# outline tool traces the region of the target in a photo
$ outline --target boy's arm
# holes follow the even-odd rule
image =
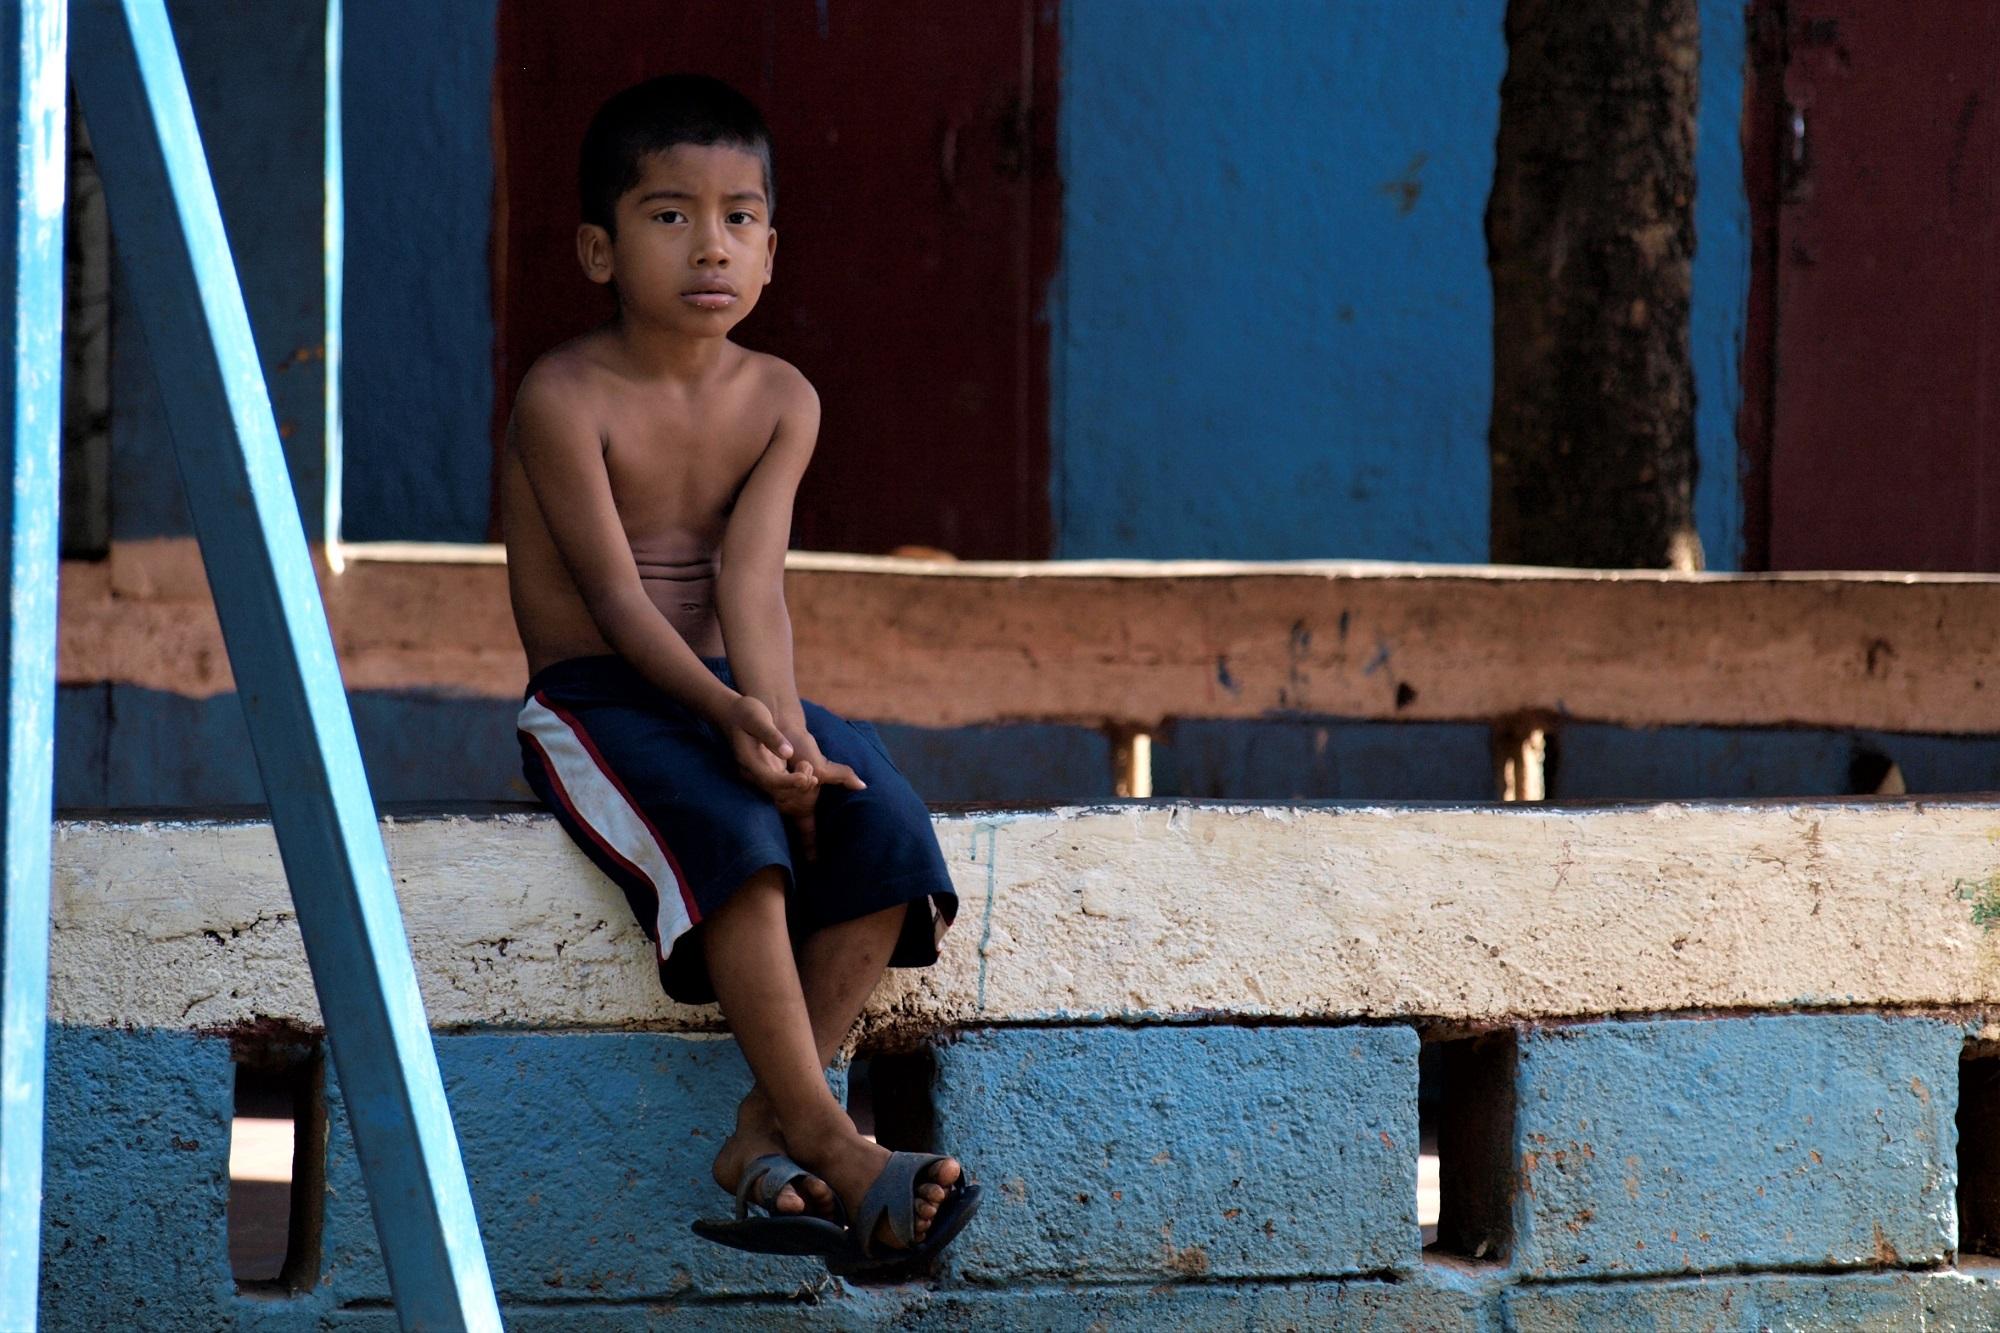
[[[777,425],[764,453],[740,489],[721,546],[716,601],[732,670],[740,690],[766,704],[781,729],[796,741],[806,730],[795,681],[792,632],[784,596],[784,566],[796,493],[814,449],[820,417],[818,397],[806,379],[792,371]]]
[[[512,437],[542,519],[603,640],[653,685],[727,730],[739,758],[761,781],[774,766],[780,779],[793,750],[768,710],[723,684],[703,663],[645,593],[613,499],[600,440],[584,415],[576,411],[559,381],[530,372],[516,400]],[[762,749],[774,762],[760,762],[757,751]]]

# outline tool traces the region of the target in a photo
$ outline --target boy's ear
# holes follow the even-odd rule
[[[590,281],[601,284],[610,282],[612,278],[612,243],[608,231],[602,226],[587,223],[579,226],[576,238],[577,257],[585,275]]]
[[[777,248],[777,234],[774,228],[767,232],[767,260],[764,281],[765,285],[770,282],[774,272],[775,253]]]

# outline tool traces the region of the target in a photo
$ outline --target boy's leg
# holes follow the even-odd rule
[[[831,1065],[886,967],[902,927],[907,908],[899,906],[823,929],[807,937],[797,952],[798,973],[822,1069]],[[733,1193],[748,1162],[760,1155],[784,1148],[776,1114],[764,1089],[758,1083],[739,1105],[735,1134],[722,1146],[714,1164],[714,1178],[723,1189]],[[804,1199],[790,1186],[775,1201],[780,1212],[809,1211],[823,1216],[832,1212],[833,1191],[820,1180],[803,1181]]]
[[[751,878],[703,927],[707,966],[726,1017],[792,1155],[818,1172],[853,1209],[889,1159],[889,1152],[861,1137],[825,1082],[821,1043],[806,1002],[787,929],[782,875],[769,869]],[[871,931],[861,929],[809,951],[831,994],[851,1007],[844,1024],[851,1024],[874,981],[862,988],[863,962],[841,946],[873,941]],[[916,1192],[916,1230],[920,1238],[962,1169],[949,1159],[937,1164]],[[836,1052],[845,1025],[831,1041]],[[828,1006],[827,1026],[837,1017]]]

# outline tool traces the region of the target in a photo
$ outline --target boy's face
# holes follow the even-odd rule
[[[589,223],[578,229],[578,253],[587,277],[598,283],[616,281],[621,306],[628,315],[696,336],[722,336],[750,313],[772,273],[777,237],[770,224],[762,163],[756,155],[737,147],[684,145],[644,158],[638,183],[621,196],[615,210],[616,237]]]

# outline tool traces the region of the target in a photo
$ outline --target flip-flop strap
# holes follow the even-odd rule
[[[776,1203],[778,1195],[795,1180],[806,1177],[809,1173],[786,1155],[779,1152],[756,1157],[745,1167],[736,1192],[736,1215],[739,1220],[747,1218],[752,1204],[777,1217]]]
[[[864,1256],[876,1258],[877,1232],[882,1222],[887,1221],[891,1238],[899,1249],[908,1250],[915,1246],[914,1191],[918,1175],[931,1165],[946,1160],[940,1155],[896,1151],[862,1199],[854,1224]]]

